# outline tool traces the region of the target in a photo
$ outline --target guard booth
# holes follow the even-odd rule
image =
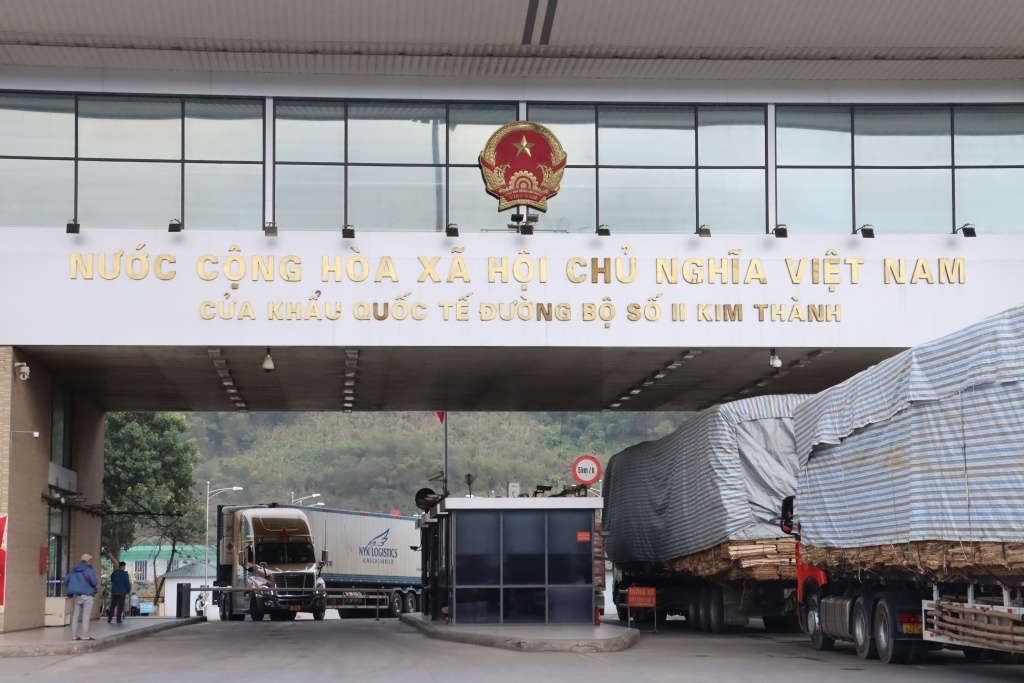
[[[565,497],[536,498],[445,498],[421,515],[419,523],[423,556],[423,612],[432,619],[458,624],[593,624],[596,603],[594,573],[595,511],[601,508],[601,498]]]

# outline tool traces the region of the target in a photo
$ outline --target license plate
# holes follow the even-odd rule
[[[923,634],[923,625],[919,623],[908,623],[903,625],[903,634]]]
[[[294,612],[299,612],[300,610],[300,606],[298,605],[292,605],[291,607],[290,605],[290,610]],[[920,629],[917,631],[920,632]]]

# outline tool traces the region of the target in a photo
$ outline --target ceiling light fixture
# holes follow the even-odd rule
[[[274,371],[275,367],[274,359],[272,359],[270,347],[266,347],[266,355],[263,361],[262,366],[263,371],[267,373]]]

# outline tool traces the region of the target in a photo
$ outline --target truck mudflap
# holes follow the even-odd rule
[[[923,640],[944,644],[1020,653],[1024,653],[1024,607],[941,601],[922,601],[922,620],[924,624]]]

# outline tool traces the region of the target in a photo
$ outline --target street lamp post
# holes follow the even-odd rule
[[[296,499],[294,490],[291,494],[291,504],[294,505],[299,503],[304,500],[320,497],[321,495],[320,493],[316,493],[301,497],[297,498]]]
[[[209,585],[208,557],[209,535],[209,522],[210,500],[214,496],[226,491],[241,491],[244,487],[236,486],[219,488],[211,491],[210,482],[207,480],[206,510],[205,525],[204,562],[204,580],[203,589],[204,593],[208,589]]]

